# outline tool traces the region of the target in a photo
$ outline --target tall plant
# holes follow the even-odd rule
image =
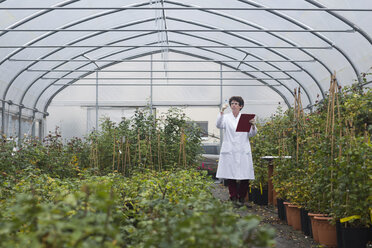
[[[92,149],[90,158],[92,164],[97,171],[104,173],[115,171],[128,175],[134,170],[148,168],[161,171],[159,170],[193,166],[200,151],[201,135],[199,128],[190,124],[189,120],[186,116],[180,109],[172,108],[164,115],[159,118],[155,118],[148,108],[136,110],[134,116],[130,119],[123,118],[121,122],[117,124],[107,119],[102,119],[101,131],[93,133],[87,138],[91,143]]]

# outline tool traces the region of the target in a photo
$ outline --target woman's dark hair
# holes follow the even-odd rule
[[[238,96],[232,96],[229,100],[229,104],[231,107],[231,102],[234,101],[238,102],[239,103],[239,107],[240,105],[243,109],[244,105],[244,101],[242,97]]]

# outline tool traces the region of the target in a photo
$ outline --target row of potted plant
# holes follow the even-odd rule
[[[280,110],[267,122],[260,128],[260,134],[253,140],[255,160],[256,184],[267,184],[267,167],[260,158],[264,155],[273,155],[279,158],[274,160],[275,170],[272,178],[277,196],[301,208],[313,213],[326,214],[334,228],[332,232],[336,235],[335,223],[342,230],[347,227],[354,228],[364,228],[364,235],[369,235],[372,215],[371,211],[372,201],[372,145],[370,140],[372,132],[372,90],[359,82],[349,87],[340,88],[333,76],[328,94],[322,101],[317,103],[312,112],[305,112],[302,107],[300,91],[295,91],[295,106],[284,113]],[[339,247],[342,247],[343,240],[339,239]],[[368,238],[364,238],[363,242],[367,242]],[[352,246],[357,248],[355,241]],[[289,155],[291,159],[283,158]]]

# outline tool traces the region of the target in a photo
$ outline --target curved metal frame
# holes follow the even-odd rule
[[[279,9],[265,7],[263,6],[248,0],[236,0],[238,1],[250,5],[279,17],[306,30],[311,31],[307,26],[292,18],[278,12]],[[310,32],[314,35],[328,44],[334,47],[346,60],[351,66],[359,81],[361,80],[358,69],[349,56],[339,47],[334,45],[333,42],[316,32]],[[332,9],[323,9],[328,13],[351,27],[360,34],[372,45],[372,40],[368,34],[344,17],[336,13],[334,13]],[[112,14],[121,11],[125,10],[125,8],[113,8],[108,11],[102,12],[86,18],[77,22],[65,26],[62,28],[66,29],[77,24],[97,18],[101,16]],[[203,11],[226,18],[237,21],[258,29],[263,29],[256,25],[227,15],[207,8],[200,8],[199,11]],[[14,29],[42,15],[50,12],[57,8],[51,7],[53,8],[47,8],[23,20],[12,25],[9,29]],[[324,92],[319,83],[312,74],[296,63],[289,61],[307,73],[317,85],[324,98]],[[8,91],[18,76],[22,74],[25,71],[23,70],[16,75],[7,86],[3,96],[3,105],[5,104]],[[318,62],[331,74],[331,70],[321,61],[315,56],[303,49],[298,49],[313,58]],[[32,41],[26,45],[30,45],[58,32],[57,30],[43,35]],[[58,9],[62,8],[78,1],[79,0],[69,0],[55,5]],[[297,46],[292,42],[272,32],[266,32],[274,37],[286,42],[292,46]],[[162,4],[166,3],[185,7],[198,8],[194,6],[171,1],[161,1]],[[8,55],[0,62],[0,66],[6,61],[13,56],[25,48],[20,48]],[[304,0],[307,2],[315,6],[320,9],[326,8],[314,0]],[[224,33],[253,42],[252,40],[246,37],[240,37],[236,33],[228,31]],[[271,48],[265,48],[269,51],[286,59],[286,56]],[[22,104],[23,100],[29,89],[33,84],[33,83],[24,91],[20,101],[20,106],[24,106]],[[131,8],[149,5],[149,3],[141,3],[139,4],[133,4]],[[306,91],[306,88],[293,77],[289,75],[295,81]],[[205,40],[209,40],[206,38],[201,36],[193,35],[193,37]],[[61,50],[62,49],[58,49],[52,53],[43,56],[44,58]],[[163,7],[163,18],[169,20],[177,18],[165,18],[165,13]],[[280,67],[267,62],[271,66],[280,69]],[[194,25],[205,26],[201,23],[193,23]],[[312,103],[311,96],[307,95],[310,103]],[[7,31],[0,32],[0,37],[7,32]],[[87,35],[84,40],[94,36]],[[175,32],[177,33],[185,35],[183,32]],[[247,53],[246,51],[241,51],[235,47],[234,49]],[[230,66],[229,67],[233,69],[239,69]],[[143,53],[137,56],[142,57]],[[168,30],[163,30],[166,32],[171,32]],[[250,55],[255,56],[255,55],[249,52]],[[35,107],[38,101],[38,99],[35,103]],[[30,65],[28,66],[34,65],[35,62]],[[282,71],[287,75],[287,72]],[[121,53],[125,51],[120,51]],[[255,57],[261,59],[257,56]]]
[[[206,49],[200,49],[209,52],[217,53],[222,56],[226,56],[226,55],[216,52]],[[122,51],[118,51],[114,53],[106,55],[105,57],[112,56],[118,53],[124,52]],[[281,82],[277,81],[279,83],[283,86],[292,94],[293,94],[291,90],[283,84]],[[34,83],[48,73],[44,73],[44,74],[40,76],[32,83]],[[284,71],[284,73],[290,77],[298,83],[299,83],[297,80],[286,73]],[[110,63],[107,65],[111,65],[122,62],[120,61],[114,63]],[[254,78],[251,74],[247,73],[243,73],[249,76]],[[86,66],[90,63],[80,66],[79,70],[82,67]],[[256,69],[259,73],[260,72],[258,68],[251,66],[251,67]],[[307,93],[308,99],[309,97],[309,102],[311,102],[311,99],[309,95]],[[90,74],[91,73],[85,73],[87,74],[83,74],[83,77]],[[272,77],[271,76],[264,72],[261,72],[267,75],[268,77]],[[193,56],[192,53],[187,53],[188,55]],[[140,57],[144,57],[141,54],[137,56]],[[60,66],[60,65],[56,66],[54,67],[56,68]],[[63,77],[69,74],[70,73],[68,73],[63,76]],[[227,64],[225,63],[220,63],[225,65]],[[235,68],[231,66],[229,66],[232,68]],[[239,70],[235,70],[238,72],[239,72]],[[176,51],[178,50],[174,50],[172,51]],[[77,58],[79,56],[78,54]],[[274,67],[276,66],[274,65],[273,65]],[[53,84],[52,82],[51,86]],[[36,106],[36,105],[37,104],[33,105]],[[183,43],[178,43],[181,44]],[[35,103],[37,102],[36,100]],[[207,60],[206,62],[208,62]],[[106,65],[105,66],[106,68]]]
[[[175,50],[172,50],[172,52],[183,54],[191,56],[196,57],[203,59],[206,59],[206,62],[208,62],[207,60],[208,58],[189,53],[179,51]],[[34,104],[34,106],[36,106],[38,101],[43,93],[44,92],[51,86],[55,83],[59,81],[60,80],[56,80],[47,87],[40,93]],[[150,55],[154,53],[159,53],[157,52],[149,52],[151,53],[142,54],[132,57],[129,59],[134,59],[140,57],[147,56],[145,55]],[[271,88],[280,95],[287,104],[288,104],[288,100],[279,92],[275,88]],[[120,63],[120,61],[116,62],[114,62],[107,64],[100,68],[105,68],[109,66],[111,66],[115,64]],[[219,63],[231,68],[235,68],[231,66],[226,64],[227,63]],[[81,66],[76,69],[79,69],[83,67],[84,67],[89,64],[90,63],[82,65]],[[83,74],[83,78],[84,77],[90,74],[90,72]],[[266,85],[267,85],[267,83],[261,80],[257,80],[259,81]],[[293,94],[290,89],[287,88],[288,91],[293,95]],[[70,74],[71,73],[67,73],[63,76],[66,76]],[[105,56],[113,56],[113,54],[110,54]],[[279,83],[285,87],[287,87],[285,85],[281,84],[281,82],[277,82]],[[74,82],[78,80],[78,79],[74,80],[71,80]],[[227,56],[223,54],[221,54],[219,55],[225,56]],[[121,50],[120,52],[116,52],[118,53],[122,52]],[[244,73],[242,74],[246,74],[248,73]],[[44,75],[46,74],[45,72]]]
[[[290,77],[294,80],[300,85],[301,85],[297,80],[290,75],[284,72],[286,75]],[[309,100],[310,105],[311,103],[311,99],[306,90],[306,88],[304,88],[305,91]],[[39,78],[35,79],[33,83],[34,83],[43,76],[47,74],[48,73],[44,73],[41,77],[40,75]],[[107,56],[111,56],[117,53],[120,53],[124,51],[118,51],[120,52],[115,52],[114,54],[110,54]],[[269,64],[276,68],[278,68],[277,66],[270,63],[267,64]],[[60,66],[60,65],[58,65],[53,68],[56,68]],[[97,49],[93,49],[88,52],[90,52]],[[212,40],[210,40],[208,41],[214,42],[216,42]],[[220,54],[221,56],[225,56],[224,54]],[[253,56],[259,59],[260,59],[259,57],[255,56]],[[265,73],[267,76],[271,77],[271,76]],[[287,88],[291,93],[292,94],[291,90]],[[250,65],[252,67],[258,70],[258,69]],[[201,37],[195,36],[193,36],[199,38]],[[208,50],[206,49],[202,49],[206,51]],[[79,55],[78,55],[74,57],[79,57]],[[23,94],[22,101],[24,96]],[[128,49],[125,51],[129,50],[131,49]],[[85,66],[87,65],[84,65],[81,67]],[[253,75],[248,74],[251,76]],[[32,85],[28,86],[31,87],[31,86]],[[213,51],[208,51],[211,52]],[[243,52],[245,51],[240,51]],[[213,52],[216,53],[218,52]],[[281,84],[280,81],[279,83]],[[284,86],[283,83],[282,85]],[[190,35],[189,33],[188,35]],[[204,37],[203,39],[205,39]],[[62,65],[64,64],[60,64]]]
[[[320,89],[320,91],[323,95],[324,94],[319,84],[311,74],[308,75],[317,83],[317,84]],[[222,16],[226,18],[233,19],[236,21],[238,21],[239,20],[227,16],[222,14],[218,14],[218,15]],[[165,2],[183,6],[187,6],[188,5],[183,5],[179,3],[169,2],[171,1],[167,1]],[[278,35],[270,34],[277,38],[279,38],[280,37]],[[103,13],[106,14],[112,14],[112,12],[117,12],[115,11],[111,11],[108,13]],[[280,39],[284,40],[292,45],[289,41],[282,38],[280,38]],[[312,57],[318,61],[319,61],[315,56],[311,55],[310,56]],[[216,14],[216,13],[210,11],[206,11],[213,14]],[[251,24],[248,24],[249,25],[257,28],[258,27]],[[295,65],[302,69],[303,69],[302,67],[297,64]],[[84,22],[87,20],[82,20],[78,23]],[[330,73],[331,73],[329,69],[330,68],[325,67]],[[101,13],[97,15],[102,17],[102,13]],[[270,49],[267,49],[272,51],[270,52],[277,52]],[[144,4],[138,4],[140,5],[136,5],[136,6],[140,6]],[[70,24],[69,27],[76,24]],[[92,19],[93,18],[89,17],[88,20]],[[5,98],[6,92],[4,95],[4,99],[6,98],[6,96]],[[324,66],[325,66],[323,63],[321,64]],[[52,34],[54,33],[56,32],[52,32]],[[305,50],[300,49],[303,51]],[[310,54],[308,53],[307,53],[308,55]],[[346,59],[348,58],[346,57],[345,57]],[[207,10],[202,10],[205,11]],[[170,19],[172,18],[167,18]],[[247,24],[246,22],[244,23]],[[13,79],[12,82],[14,81]],[[311,104],[311,99],[310,102]],[[37,40],[39,40],[38,38]]]
[[[338,46],[334,45],[334,43],[329,41],[327,38],[323,37],[323,35],[315,33],[311,33],[316,36],[322,40],[336,49],[348,62],[352,67],[359,81],[361,80],[360,77],[360,73],[353,62],[351,60],[347,54],[340,48]],[[282,18],[283,19],[288,21],[304,29],[308,29],[309,28],[305,25],[294,19],[284,15],[284,14],[279,13],[274,10],[269,10],[267,11]],[[239,0],[239,1],[250,4],[251,5],[257,7],[264,7],[264,6],[254,3],[253,3],[249,0]]]
[[[208,28],[211,30],[214,27],[211,27],[197,23],[193,22],[189,22],[182,20],[174,18],[168,18],[168,19],[182,22],[181,21],[200,26]],[[296,63],[294,62],[290,62],[302,69],[313,79],[320,89],[320,91],[323,95],[323,91],[321,88],[319,84],[313,76]],[[252,42],[258,45],[262,45],[245,37],[235,34],[228,32],[226,32],[230,35],[235,36],[241,39],[243,39],[247,41]],[[105,32],[100,32],[94,35],[88,35],[88,38],[82,38],[77,41],[75,41],[75,43],[79,41],[84,40],[97,35],[104,33]],[[288,60],[288,58],[284,55],[280,54],[279,52],[275,51],[272,49],[267,49],[274,53]],[[186,35],[188,35],[202,39],[207,40],[206,38],[203,38],[199,36],[188,34]],[[42,57],[46,57],[62,49],[57,49],[57,50],[48,54]],[[286,73],[286,75],[290,76],[292,78],[300,85],[301,85],[298,81],[291,76]],[[268,63],[268,64],[276,68],[280,68],[270,63]],[[142,23],[146,21],[144,21],[137,21],[137,23]],[[311,105],[311,99],[308,94],[309,101]],[[316,57],[312,55],[309,55],[313,58],[316,59]],[[27,66],[29,67],[35,64],[36,63],[31,64]],[[119,26],[121,27],[115,27],[118,28],[122,28],[123,26]],[[23,71],[16,76],[16,77],[21,74],[24,70]],[[13,83],[15,78],[10,82]],[[152,21],[152,19],[151,19],[147,21]],[[252,23],[248,25],[252,26]],[[246,52],[244,51],[240,51],[244,53]],[[126,25],[125,26],[129,26],[130,24]],[[305,90],[307,89],[302,86]],[[208,40],[212,42],[214,41],[210,40]],[[177,33],[181,33],[183,32],[179,32]],[[250,54],[254,56],[252,53]],[[239,50],[241,49],[236,49]]]
[[[68,85],[64,86],[63,86],[59,89],[50,97],[49,97],[48,101],[45,105],[44,110],[47,110],[51,102],[57,94],[63,90],[65,88],[79,80],[80,79],[76,79],[69,82]],[[269,87],[273,89],[278,95],[282,96],[281,97],[285,102],[289,109],[290,106],[290,103],[289,103],[287,98],[280,92],[275,88]],[[169,50],[172,52],[179,53],[203,59],[207,59],[207,58],[198,55],[190,54],[184,52]],[[162,51],[156,51],[158,52],[153,52],[145,54],[140,54],[142,55],[131,58],[132,59],[139,57],[147,56],[153,54],[159,53]],[[120,62],[114,62],[102,67],[100,68],[102,69],[111,66]],[[225,66],[233,69],[234,67],[231,66],[223,63],[220,63]],[[262,81],[263,80],[257,80],[265,84],[267,83]],[[86,76],[90,74],[91,73],[85,73],[87,74],[83,76]],[[51,85],[58,81],[57,79],[56,81],[51,84]],[[208,62],[207,60],[205,61]]]

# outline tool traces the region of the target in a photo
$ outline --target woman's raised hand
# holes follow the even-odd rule
[[[226,103],[222,105],[221,112],[225,112],[224,111],[228,106],[228,104]]]

